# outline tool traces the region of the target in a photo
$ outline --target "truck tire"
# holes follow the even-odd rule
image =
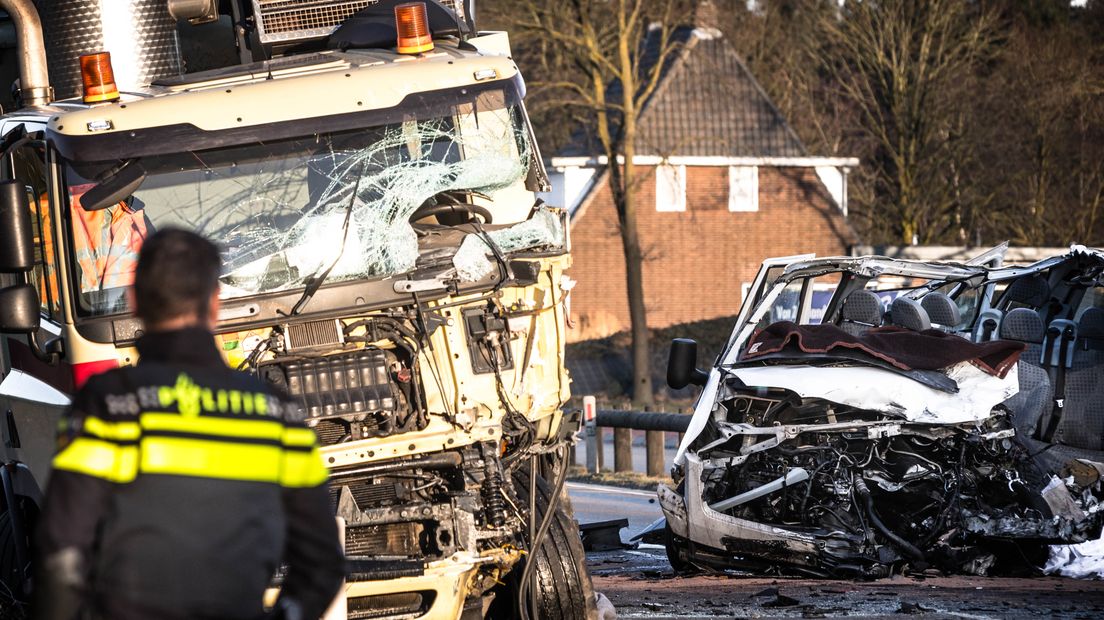
[[[565,496],[560,500],[543,542],[533,557],[535,578],[532,586],[537,592],[539,620],[591,620],[597,618],[596,598],[585,562],[585,554],[576,522],[570,517],[568,500]],[[524,566],[521,562],[510,574],[504,585],[500,587],[486,618],[494,620],[517,619],[519,582]],[[537,476],[537,507],[538,519],[542,519],[551,498],[552,488],[546,480]],[[527,498],[529,491],[528,467],[519,467],[512,478],[519,498]]]
[[[0,589],[0,618],[23,618],[22,609],[24,585],[21,576],[26,567],[21,567],[17,561],[15,549],[15,541],[9,511],[0,512]]]
[[[19,565],[16,552],[16,539],[10,512],[5,510],[0,512],[0,585],[0,618],[17,618],[23,616],[15,615],[6,615],[6,605],[13,604],[17,606],[26,601],[29,583],[24,582],[29,574],[29,565]],[[25,531],[32,530],[38,517],[38,509],[34,501],[24,495],[16,495],[16,509],[20,511],[20,517]],[[25,540],[28,552],[27,562],[30,562],[30,540]]]

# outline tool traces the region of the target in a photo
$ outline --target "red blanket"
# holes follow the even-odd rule
[[[1000,340],[978,343],[935,329],[918,332],[895,327],[874,328],[861,336],[853,336],[833,325],[801,325],[788,321],[780,321],[772,324],[753,336],[741,359],[750,361],[767,354],[781,352],[788,349],[808,353],[823,353],[830,357],[832,349],[842,347],[857,350],[904,370],[937,370],[965,361],[971,362],[989,374],[1004,378],[1011,367],[1016,364],[1025,345],[1018,342]]]

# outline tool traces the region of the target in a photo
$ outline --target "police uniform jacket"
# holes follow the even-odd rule
[[[295,420],[294,407],[272,394],[258,378],[226,368],[208,331],[193,328],[145,335],[137,342],[141,362],[95,376],[76,394],[63,426],[36,538],[37,618],[71,618],[65,601],[77,591],[82,606],[98,617],[126,620],[133,618],[251,619],[263,617],[262,597],[281,561],[287,565],[281,596],[300,603],[304,618],[318,618],[335,594],[343,574],[343,558],[326,485],[327,474],[313,432]]]

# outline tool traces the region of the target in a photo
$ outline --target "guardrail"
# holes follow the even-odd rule
[[[604,428],[609,427],[614,430],[614,472],[634,472],[632,460],[632,430],[645,430],[645,449],[646,471],[649,476],[658,476],[664,474],[664,432],[682,434],[686,432],[691,416],[686,414],[597,409],[595,396],[584,396],[583,402],[584,425],[586,441],[586,470],[591,473],[599,473],[604,465],[602,452]]]

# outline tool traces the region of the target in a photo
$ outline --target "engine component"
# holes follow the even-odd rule
[[[485,462],[485,476],[482,491],[487,522],[495,527],[500,527],[506,522],[506,514],[505,510],[506,504],[505,497],[503,493],[503,477],[500,465],[488,458]]]
[[[784,488],[807,480],[809,476],[805,469],[798,467],[789,470],[784,476],[734,497],[712,504],[711,509],[718,511],[724,511],[747,502],[780,490]]]
[[[305,414],[308,426],[313,428],[323,445],[383,436],[424,428],[427,422],[424,412],[420,411],[413,393],[418,388],[412,385],[409,362],[390,350],[367,348],[353,352],[314,358],[282,358],[260,365],[257,371],[261,377],[299,402]],[[294,337],[301,343],[307,335],[299,334]]]
[[[344,335],[340,321],[334,319],[332,320],[316,321],[289,325],[284,328],[286,350],[291,351],[316,347],[338,345],[345,344]]]
[[[409,570],[415,561],[419,570],[423,563],[443,559],[460,550],[470,551],[496,549],[506,544],[516,545],[515,533],[521,518],[508,500],[496,442],[485,442],[460,449],[380,462],[334,471],[330,483],[331,500],[336,514],[346,520],[346,555],[357,561],[368,579],[381,579],[397,570]]]
[[[513,368],[513,360],[508,341],[509,336],[506,319],[499,314],[495,306],[489,305],[485,307],[464,309],[462,314],[467,332],[471,364],[475,373],[484,374]]]
[[[386,355],[382,350],[363,350],[355,353],[286,363],[283,367],[287,377],[287,387],[289,395],[303,401],[309,418],[320,418],[372,412],[393,412],[396,408],[396,394],[389,377]]]

